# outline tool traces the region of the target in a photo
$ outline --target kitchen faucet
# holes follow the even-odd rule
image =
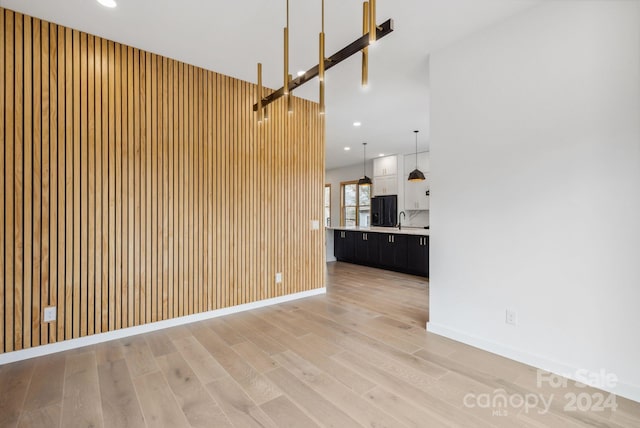
[[[401,230],[402,225],[401,220],[403,216],[404,216],[406,220],[406,215],[404,211],[401,211],[398,216],[398,229]]]

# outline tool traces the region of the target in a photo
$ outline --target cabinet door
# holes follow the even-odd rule
[[[355,240],[355,232],[336,230],[334,232],[334,253],[337,260],[342,261],[349,261],[349,262],[354,260]]]
[[[365,264],[376,264],[378,255],[378,246],[377,241],[378,233],[362,232],[357,232],[355,238],[355,261]]]
[[[394,156],[387,156],[379,158],[374,158],[374,177],[378,176],[397,175],[397,156],[393,155]]]
[[[429,236],[408,236],[408,245],[407,270],[412,273],[428,277],[429,273]]]
[[[383,177],[374,177],[373,182],[373,192],[374,196],[391,195],[397,195],[398,184],[397,183],[397,176],[387,176]]]
[[[379,257],[378,261],[380,265],[394,269],[404,270],[407,266],[407,235],[385,234],[380,234],[380,240],[378,244],[379,252]]]

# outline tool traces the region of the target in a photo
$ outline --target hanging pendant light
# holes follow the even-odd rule
[[[363,141],[363,177],[359,179],[358,184],[359,185],[371,185],[372,183],[372,179],[367,176],[366,175],[366,147],[367,143]]]
[[[418,154],[417,147],[418,130],[414,130],[415,136],[415,148],[416,164],[416,168],[409,174],[408,181],[421,181],[425,180],[425,177],[423,173],[418,168],[418,162],[417,158]]]

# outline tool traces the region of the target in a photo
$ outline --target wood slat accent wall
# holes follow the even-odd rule
[[[294,98],[295,112],[290,116],[283,101],[270,105],[269,120],[259,125],[251,109],[258,91],[252,84],[0,8],[0,145],[0,352],[7,352],[317,288],[324,287],[324,232],[310,230],[310,220],[322,220],[324,173],[324,124],[316,103]],[[57,306],[57,322],[43,323],[43,311],[46,306]],[[275,284],[275,273],[283,272],[283,284]]]

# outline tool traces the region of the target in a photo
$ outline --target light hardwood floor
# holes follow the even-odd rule
[[[16,363],[0,367],[0,427],[188,427],[426,427],[449,426],[474,427],[553,427],[640,427],[640,404],[617,397],[616,411],[567,411],[565,394],[600,394],[598,390],[574,387],[572,381],[564,388],[536,387],[537,372],[534,368],[424,332],[428,314],[428,281],[418,277],[341,263],[328,264],[328,295],[320,296]],[[551,406],[547,413],[542,404],[526,410],[519,398],[532,402],[541,395]],[[484,399],[508,397],[507,407],[485,406]]]

